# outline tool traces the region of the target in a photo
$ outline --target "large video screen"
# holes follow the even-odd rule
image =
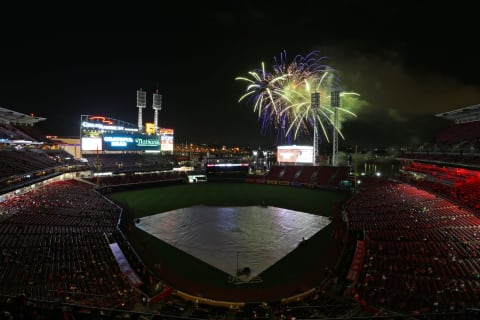
[[[289,146],[277,146],[277,163],[296,163],[313,164],[313,146],[300,146],[293,145]]]
[[[166,151],[173,152],[174,146],[174,130],[170,128],[160,128],[160,129],[161,151]]]
[[[146,134],[140,133],[136,125],[123,121],[103,116],[93,115],[81,115],[81,151],[149,151],[160,152],[160,136],[154,132],[153,134]]]
[[[82,137],[81,140],[81,150],[86,151],[101,151],[103,150],[102,139],[99,137]]]
[[[160,141],[158,135],[150,135],[135,133],[115,133],[111,134],[107,134],[103,135],[103,140],[104,150],[109,151],[147,151],[145,150],[154,151],[160,151]]]

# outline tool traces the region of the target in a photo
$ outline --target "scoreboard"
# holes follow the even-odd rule
[[[174,130],[170,128],[161,128],[159,129],[160,133],[160,137],[161,149],[163,151],[173,152],[174,146]]]
[[[109,151],[144,151],[148,150],[155,151],[153,150],[160,151],[160,143],[158,135],[150,135],[135,133],[117,133],[113,134],[105,134],[102,138],[103,142],[104,150]]]
[[[161,148],[160,135],[154,132],[150,134],[139,132],[138,127],[130,123],[102,116],[82,115],[80,126],[81,151],[141,151],[160,152]],[[172,151],[173,149],[173,129],[172,131]]]

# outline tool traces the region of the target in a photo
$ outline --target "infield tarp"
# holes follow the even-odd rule
[[[248,207],[220,207],[194,206],[140,218],[136,226],[175,247],[235,277],[237,273],[237,261],[239,269],[250,268],[250,274],[240,276],[241,281],[250,281],[293,250],[305,239],[307,240],[330,223],[330,220],[326,217],[275,207],[252,206]]]

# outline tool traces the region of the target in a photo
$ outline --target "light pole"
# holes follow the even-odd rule
[[[313,135],[313,165],[316,166],[317,164],[317,159],[319,155],[318,146],[318,135],[317,120],[317,116],[318,110],[320,106],[320,94],[317,92],[315,92],[311,94],[311,106],[314,112],[313,119],[313,130],[314,128]]]
[[[331,105],[334,109],[333,129],[332,134],[332,165],[335,166],[337,165],[338,143],[338,109],[340,106],[340,92],[338,91],[332,91],[331,94]]]

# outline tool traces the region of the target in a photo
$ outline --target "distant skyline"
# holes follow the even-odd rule
[[[253,1],[223,3],[215,2],[187,5],[178,3],[172,8],[152,9],[144,2],[132,7],[120,4],[106,8],[47,9],[43,8],[5,9],[2,24],[2,50],[0,54],[0,107],[48,118],[38,126],[46,134],[65,136],[78,136],[80,114],[98,114],[137,124],[136,90],[142,88],[147,92],[147,107],[143,113],[143,121],[153,121],[152,94],[157,87],[162,95],[162,109],[159,113],[159,126],[175,129],[175,143],[184,142],[256,146],[275,143],[275,134],[265,136],[261,134],[260,125],[251,105],[238,101],[246,87],[234,79],[259,67],[263,60],[268,68],[283,50],[290,58],[317,50],[327,58],[326,63],[338,70],[344,87],[359,94],[369,104],[356,112],[359,117],[344,124],[345,144],[375,146],[415,144],[430,139],[437,130],[447,125],[447,120],[435,118],[434,114],[480,103],[480,66],[477,62],[478,32],[474,8],[460,2],[450,6],[424,4],[342,1],[306,2],[289,6],[267,1],[258,3]]]

